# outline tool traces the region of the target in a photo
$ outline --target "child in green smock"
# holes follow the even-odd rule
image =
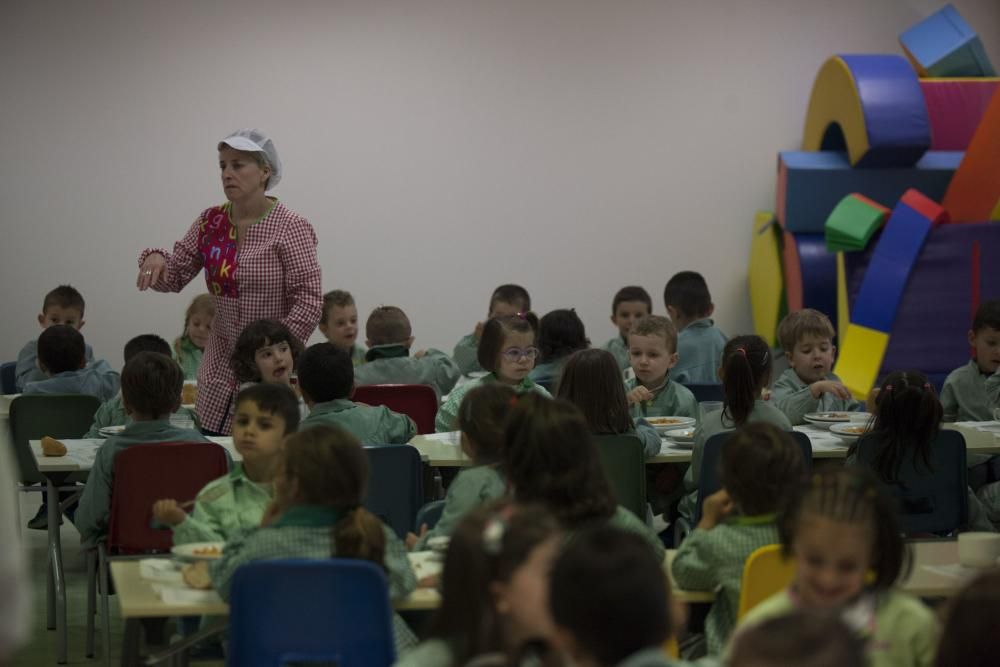
[[[513,316],[531,311],[531,298],[526,289],[517,284],[506,284],[497,287],[491,295],[488,312],[488,319],[501,316]],[[477,323],[473,332],[463,337],[456,345],[453,352],[453,359],[464,375],[481,372],[485,370],[480,364],[478,354],[478,348],[484,325],[482,321]]]
[[[648,292],[640,286],[626,286],[619,290],[615,295],[613,299],[611,321],[618,329],[619,334],[605,344],[604,349],[612,353],[622,371],[627,370],[631,364],[628,336],[633,324],[641,318],[650,315],[652,311],[652,300]]]

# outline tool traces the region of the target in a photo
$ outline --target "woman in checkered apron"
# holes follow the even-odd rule
[[[264,193],[277,185],[283,171],[272,141],[256,128],[237,131],[218,144],[221,177],[227,203],[204,210],[171,252],[158,248],[144,250],[139,257],[138,289],[179,293],[203,268],[208,290],[214,296],[216,315],[198,374],[197,414],[205,432],[230,433],[231,407],[238,385],[229,362],[237,338],[245,326],[259,319],[278,319],[304,343],[312,333],[322,313],[321,270],[317,262],[315,233],[308,221]]]

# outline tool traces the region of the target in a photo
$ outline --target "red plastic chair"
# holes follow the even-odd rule
[[[106,542],[99,543],[95,558],[94,552],[88,553],[87,657],[94,655],[94,616],[96,609],[95,577],[99,574],[101,597],[105,664],[110,664],[109,589],[108,585],[109,561],[115,557],[132,557],[148,554],[169,552],[172,545],[172,531],[152,528],[152,504],[163,497],[183,501],[191,500],[211,481],[228,474],[229,461],[224,447],[210,442],[156,443],[129,446],[118,453],[115,458],[108,537]]]
[[[435,391],[431,386],[425,385],[391,384],[380,384],[378,385],[366,385],[356,387],[353,397],[354,401],[371,405],[383,405],[396,412],[405,414],[415,421],[419,434],[435,433],[435,420],[438,408],[438,399]]]

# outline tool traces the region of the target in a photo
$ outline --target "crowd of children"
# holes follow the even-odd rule
[[[426,549],[433,538],[451,538],[441,580],[442,602],[422,645],[402,617],[393,617],[400,665],[552,664],[651,666],[683,663],[666,659],[662,646],[686,626],[671,604],[662,541],[647,519],[619,505],[605,472],[595,437],[630,435],[639,439],[647,456],[659,454],[662,439],[647,419],[666,415],[696,418],[692,458],[669,511],[693,524],[672,562],[673,578],[685,589],[718,591],[704,624],[706,652],[733,665],[795,664],[804,648],[788,635],[818,638],[813,664],[931,665],[938,650],[940,628],[930,609],[896,589],[908,562],[895,502],[906,511],[908,480],[932,475],[941,421],[995,419],[1000,405],[1000,301],[980,303],[969,334],[973,360],[949,375],[939,398],[926,376],[911,370],[890,374],[870,396],[871,430],[852,447],[847,467],[811,469],[789,431],[813,412],[864,410],[833,372],[835,331],[826,315],[807,309],[787,315],[777,334],[788,368],[773,379],[774,350],[758,335],[726,336],[714,325],[712,300],[703,276],[686,270],[671,277],[664,290],[665,317],[655,315],[649,293],[634,285],[614,295],[611,319],[619,331],[602,349],[591,349],[582,321],[572,309],[557,309],[537,319],[525,288],[502,284],[490,297],[488,317],[458,342],[452,356],[433,349],[410,352],[415,341],[409,319],[400,307],[380,306],[366,320],[364,348],[358,342],[358,310],[349,292],[328,292],[318,329],[329,341],[306,347],[281,322],[259,319],[241,332],[230,363],[240,384],[231,405],[233,443],[243,461],[202,490],[189,508],[179,499],[161,499],[151,509],[152,517],[173,530],[175,543],[226,541],[223,559],[184,571],[189,586],[216,588],[225,598],[236,567],[259,559],[348,557],[372,561],[385,568],[392,600],[404,597],[418,585],[406,551]],[[44,331],[18,355],[17,382],[23,393],[90,393],[103,401],[87,437],[123,426],[100,446],[73,520],[86,545],[94,546],[107,533],[115,455],[132,444],[175,441],[198,442],[215,433],[198,428],[197,415],[181,406],[182,385],[195,379],[214,315],[212,297],[198,295],[185,312],[183,333],[171,345],[155,334],[140,334],[126,343],[121,377],[83,341],[84,299],[73,287],[61,286],[46,295],[38,320]],[[363,508],[369,469],[362,445],[407,443],[418,433],[410,416],[353,401],[355,386],[388,383],[429,385],[441,401],[434,424],[439,431],[459,431],[460,448],[474,463],[449,482],[440,521],[402,537]],[[779,543],[796,565],[793,583],[736,623],[743,565],[756,548]],[[1000,522],[1000,465],[985,457],[969,459],[969,488],[951,489],[967,498],[968,521],[953,529],[993,530]],[[725,436],[718,462],[720,490],[698,501],[707,442]],[[952,606],[939,652],[956,656],[965,649],[955,640],[965,606]],[[700,406],[690,388],[720,384],[721,406]],[[30,525],[44,528],[42,512]]]

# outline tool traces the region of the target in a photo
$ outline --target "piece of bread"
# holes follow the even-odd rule
[[[45,436],[41,438],[41,445],[44,456],[54,457],[58,457],[66,455],[67,449],[63,443],[49,436]]]

